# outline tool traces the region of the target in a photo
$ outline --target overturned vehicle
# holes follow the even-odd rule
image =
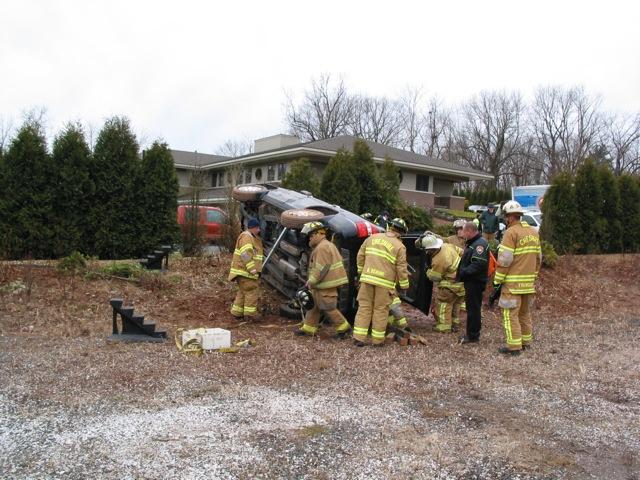
[[[260,223],[262,240],[265,250],[265,260],[261,279],[291,300],[280,305],[280,315],[289,318],[299,319],[301,314],[293,299],[306,280],[310,250],[301,232],[304,223],[321,220],[330,230],[329,238],[337,247],[342,256],[349,283],[339,288],[338,308],[351,323],[357,311],[356,291],[357,269],[356,262],[358,250],[365,239],[372,234],[385,231],[378,226],[345,209],[318,199],[309,194],[270,185],[244,185],[233,188],[232,197],[241,203],[241,211],[244,225],[248,218],[256,218]],[[415,247],[415,241],[422,232],[410,232],[401,238],[407,250],[410,286],[402,300],[427,314],[431,301],[432,283],[425,277],[428,259],[424,252]]]

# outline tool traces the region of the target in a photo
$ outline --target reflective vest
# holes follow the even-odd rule
[[[395,232],[385,232],[372,235],[366,239],[360,248],[357,255],[357,269],[360,276],[360,282],[395,290],[397,284],[403,289],[407,289],[409,285],[406,255],[406,248]]]
[[[498,264],[494,278],[494,283],[504,285],[502,290],[513,294],[530,294],[535,293],[534,283],[537,277],[541,263],[541,247],[538,232],[523,221],[512,225],[505,231],[503,240],[498,249]]]
[[[445,243],[437,254],[432,257],[431,268],[427,270],[427,277],[433,282],[437,284],[439,288],[446,288],[456,293],[460,293],[464,292],[464,283],[455,281],[457,269],[459,265],[463,251],[461,248],[451,244]]]
[[[235,247],[231,264],[228,280],[232,280],[237,277],[245,277],[251,279],[258,279],[258,273],[262,272],[263,252],[263,247],[261,239],[253,235],[248,230],[242,232],[238,237]],[[257,272],[253,275],[251,271]]]
[[[313,248],[310,257],[308,282],[311,289],[324,289],[335,288],[348,283],[347,275],[344,267],[343,260],[336,246],[325,238],[320,241],[318,245]]]

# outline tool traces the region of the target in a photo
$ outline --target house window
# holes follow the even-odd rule
[[[251,183],[252,181],[252,171],[249,167],[249,169],[245,170],[245,183]]]
[[[279,179],[277,180],[282,180],[286,172],[286,164],[278,164],[278,168],[277,170],[278,174],[277,178]]]
[[[224,173],[222,172],[213,172],[215,173],[211,173],[211,187],[220,187],[224,186]]]
[[[416,177],[416,190],[419,191],[423,191],[428,192],[429,190],[429,176],[427,175],[417,174]]]
[[[257,168],[255,171],[255,175],[256,181],[260,181],[262,178],[262,172],[261,168]]]
[[[267,181],[274,181],[275,179],[275,166],[273,165],[269,165],[267,168]]]

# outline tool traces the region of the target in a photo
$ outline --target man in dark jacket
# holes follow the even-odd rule
[[[495,239],[496,233],[499,229],[499,220],[495,213],[495,208],[493,204],[487,204],[487,210],[483,212],[480,218],[481,228],[482,233],[483,237],[487,240],[491,240]]]
[[[466,335],[460,339],[460,343],[465,344],[479,342],[481,326],[481,309],[483,292],[486,286],[489,258],[488,242],[482,236],[474,222],[468,222],[464,225],[462,233],[466,240],[466,246],[458,268],[456,280],[464,282],[465,292],[465,300],[467,312],[467,318]]]

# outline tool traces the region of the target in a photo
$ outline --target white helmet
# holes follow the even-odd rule
[[[502,207],[502,212],[506,215],[514,213],[523,214],[524,212],[521,206],[517,201],[511,200],[504,204],[503,209]]]
[[[463,228],[465,224],[466,223],[464,219],[456,219],[453,223],[453,225],[454,229]]]
[[[426,233],[421,239],[418,246],[426,250],[437,249],[441,248],[444,242],[441,238],[439,238],[432,233]]]

